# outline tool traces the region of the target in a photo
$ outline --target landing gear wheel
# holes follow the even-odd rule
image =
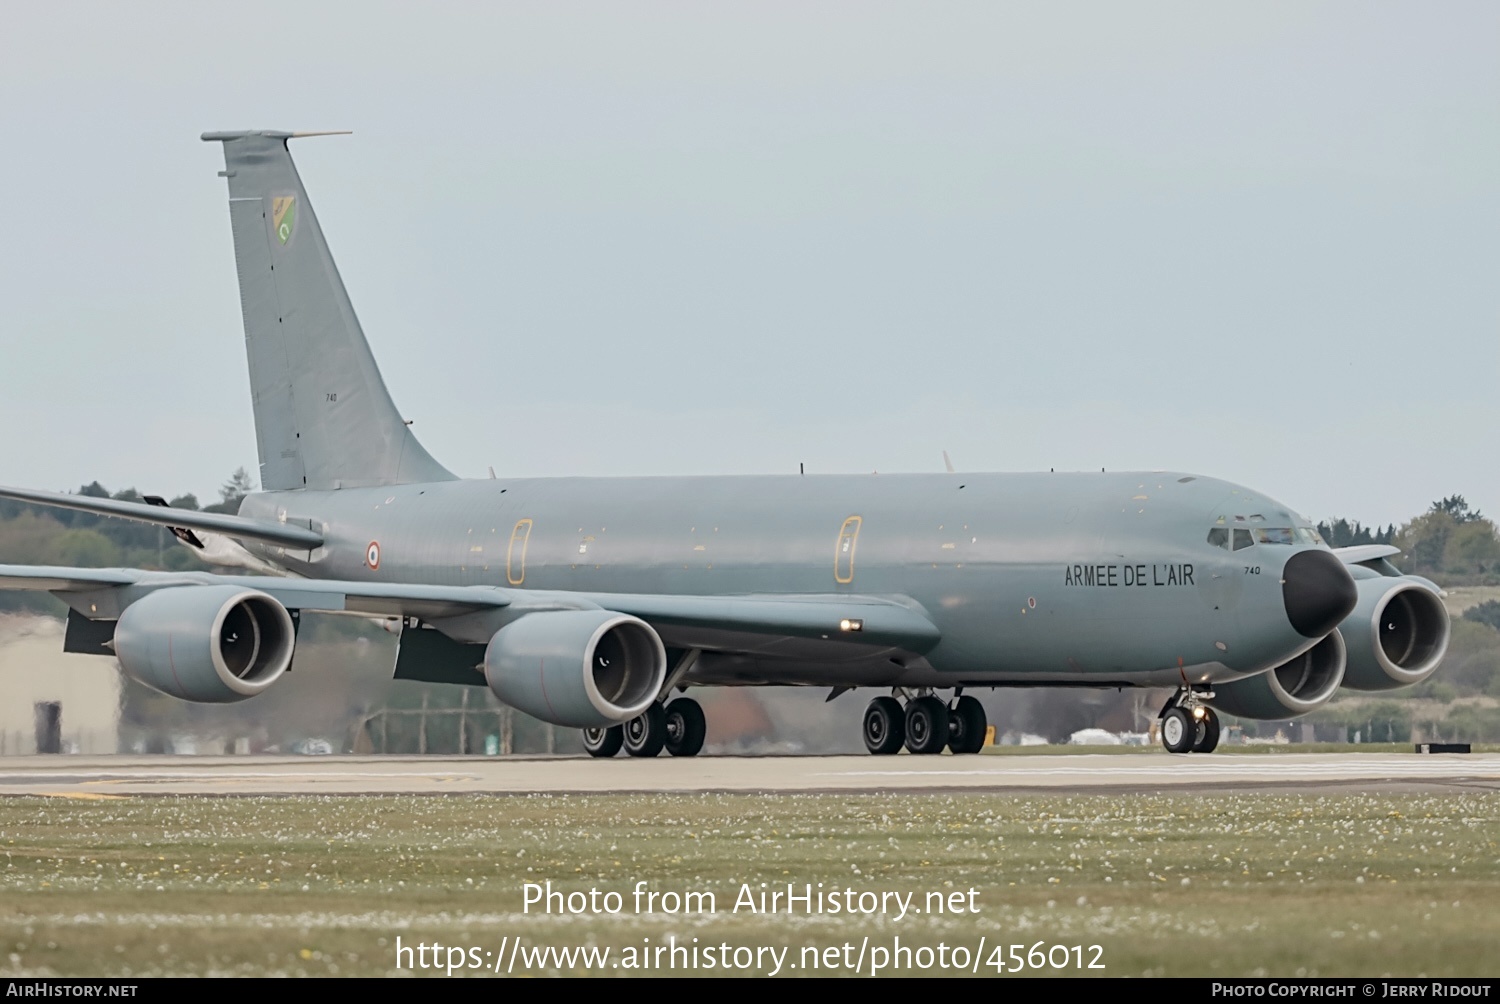
[[[706,736],[706,722],[703,710],[696,700],[684,697],[672,701],[665,709],[665,749],[671,756],[684,757],[696,756],[702,749]]]
[[[926,696],[911,700],[907,705],[905,715],[906,747],[912,754],[939,754],[949,741],[948,709],[942,701],[935,697]]]
[[[949,713],[949,734],[948,745],[953,754],[971,754],[980,752],[983,748],[987,729],[987,715],[981,703],[973,696],[961,696]]]
[[[862,729],[864,742],[869,752],[876,755],[890,755],[898,752],[905,741],[905,714],[899,702],[894,697],[882,696],[872,700],[865,710]]]
[[[587,728],[582,730],[584,747],[591,756],[601,758],[610,758],[618,753],[624,743],[624,730],[622,726]]]
[[[628,721],[622,726],[624,748],[629,755],[635,757],[655,757],[663,750],[667,736],[665,709],[660,703],[654,703],[644,713]]]
[[[1162,743],[1169,753],[1186,753],[1191,752],[1198,739],[1198,723],[1194,721],[1190,713],[1181,707],[1172,707],[1162,717],[1160,726]]]
[[[1215,749],[1219,742],[1221,731],[1220,724],[1216,714],[1212,708],[1203,707],[1204,717],[1198,721],[1197,737],[1190,751],[1196,753],[1210,753]]]

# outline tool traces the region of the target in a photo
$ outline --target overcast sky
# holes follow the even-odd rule
[[[1310,515],[1400,522],[1451,492],[1500,517],[1500,4],[1480,3],[1126,3],[86,4],[13,2],[0,35],[0,170],[6,238],[0,247],[0,483],[65,490],[84,482],[209,497],[235,466],[257,467],[220,147],[197,139],[213,129],[354,129],[354,136],[296,141],[292,151],[394,398],[432,454],[462,475],[677,474],[941,471],[944,448],[961,470],[1177,468],[1249,484]]]

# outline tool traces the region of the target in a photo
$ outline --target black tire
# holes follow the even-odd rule
[[[905,714],[899,702],[894,697],[885,696],[872,699],[865,712],[862,731],[865,745],[870,753],[876,755],[890,755],[899,752],[905,740]]]
[[[624,741],[623,726],[588,728],[582,730],[584,748],[592,757],[607,758],[615,756],[622,747]]]
[[[706,736],[706,720],[702,708],[696,700],[684,697],[672,701],[665,709],[665,749],[671,756],[684,757],[696,756],[702,749]]]
[[[954,708],[949,711],[949,736],[948,745],[953,754],[970,754],[979,753],[984,745],[988,725],[986,713],[981,703],[973,696],[961,696],[957,701]]]
[[[662,753],[667,737],[665,710],[660,703],[654,703],[642,714],[628,721],[622,726],[625,752],[634,757],[654,757]]]
[[[920,755],[940,753],[948,744],[949,734],[948,708],[939,698],[927,696],[914,699],[907,703],[905,717],[906,747],[911,753]]]
[[[1204,707],[1204,717],[1199,723],[1197,739],[1190,750],[1195,753],[1211,753],[1218,745],[1221,733],[1220,723],[1213,709]]]
[[[1187,711],[1180,707],[1175,707],[1168,710],[1160,719],[1161,739],[1164,746],[1169,753],[1189,753],[1197,741],[1198,733],[1198,725]]]

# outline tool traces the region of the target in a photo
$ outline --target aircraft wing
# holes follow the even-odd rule
[[[150,592],[165,588],[223,585],[233,585],[270,594],[289,609],[384,616],[451,617],[506,606],[512,602],[511,591],[481,586],[442,586],[254,576],[228,576],[202,572],[173,573],[123,569],[93,569],[0,564],[0,590],[49,591],[92,619],[114,620],[126,606]]]
[[[786,639],[928,652],[941,639],[938,629],[921,609],[895,599],[859,595],[713,596],[596,593],[515,589],[487,586],[454,586],[273,577],[220,575],[206,572],[158,572],[129,569],[94,569],[46,566],[0,565],[0,590],[49,591],[89,619],[114,620],[127,605],[158,589],[200,586],[232,585],[264,592],[292,610],[422,618],[443,630],[451,620],[511,606],[518,612],[557,609],[600,608],[633,615],[652,625],[669,645],[732,652],[761,652]]]
[[[324,544],[322,536],[308,528],[289,524],[268,522],[227,514],[201,512],[119,500],[28,489],[0,487],[0,497],[35,504],[76,510],[177,528],[206,530],[241,539],[252,539],[301,550],[311,550]]]
[[[1399,548],[1388,544],[1365,544],[1333,549],[1333,553],[1347,566],[1355,577],[1374,575],[1403,578],[1421,583],[1440,596],[1449,595],[1442,587],[1428,578],[1413,574],[1404,574],[1391,562],[1391,558],[1402,553]]]
[[[1345,564],[1362,564],[1392,557],[1401,553],[1400,549],[1392,545],[1384,544],[1364,544],[1332,549],[1333,553]]]
[[[928,652],[941,638],[938,628],[921,609],[888,598],[856,595],[693,596],[689,595],[584,593],[579,595],[603,608],[637,616],[653,626],[669,645],[724,651],[761,651],[760,640],[790,638],[834,641],[878,647],[892,647],[920,653]]]
[[[94,569],[50,566],[0,565],[0,590],[42,591],[55,593],[93,590],[115,586],[127,586],[135,582],[142,573],[127,569]]]

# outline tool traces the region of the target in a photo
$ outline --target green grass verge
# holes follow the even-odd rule
[[[396,969],[395,941],[477,948],[485,965],[519,936],[526,947],[592,945],[614,952],[666,943],[786,948],[783,974],[808,974],[806,949],[877,947],[986,949],[977,971],[992,974],[993,945],[1042,948],[1101,945],[1102,975],[1494,975],[1500,968],[1500,793],[1447,795],[1043,795],[945,794],[143,798],[96,800],[0,798],[0,975],[159,975],[386,974]],[[787,882],[878,893],[912,893],[920,910],[928,893],[973,895],[978,912],[885,916],[732,912],[741,885],[784,889]],[[550,881],[561,892],[619,892],[624,906],[618,915],[524,912],[523,883]],[[714,893],[716,913],[636,913],[630,892],[640,880],[657,893]]]

